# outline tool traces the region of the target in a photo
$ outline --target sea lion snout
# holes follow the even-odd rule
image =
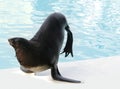
[[[11,38],[9,39],[8,40],[9,43],[12,47],[14,45],[15,41]]]
[[[14,47],[16,47],[16,46],[19,42],[19,38],[12,38],[8,39],[9,44]]]

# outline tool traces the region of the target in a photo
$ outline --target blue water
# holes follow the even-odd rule
[[[96,58],[120,55],[120,0],[0,0],[0,69],[6,68],[17,67],[19,66],[18,62],[17,62],[13,48],[8,44],[7,39],[13,37],[23,37],[29,39],[33,37],[33,36],[38,30],[42,23],[49,14],[55,12],[59,12],[63,13],[66,17],[67,19],[74,36],[74,58],[70,57],[64,58],[64,55],[60,55],[60,61],[72,61],[89,59]]]

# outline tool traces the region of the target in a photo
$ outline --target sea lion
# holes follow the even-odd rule
[[[64,15],[60,13],[54,13],[48,16],[48,17],[41,26],[39,30],[33,38],[29,40],[22,38],[17,37],[8,39],[9,42],[11,46],[15,49],[16,55],[17,58],[21,66],[21,70],[27,73],[33,73],[43,71],[49,69],[51,69],[51,75],[54,80],[57,80],[67,82],[76,83],[80,83],[80,81],[70,79],[62,77],[58,69],[57,63],[58,65],[58,60],[60,52],[63,43],[64,37],[64,33],[66,29],[67,33],[67,40],[66,45],[62,53],[65,53],[65,57],[67,57],[70,53],[72,57],[73,56],[72,47],[73,41],[73,37],[72,32],[71,32],[67,23],[67,21]]]

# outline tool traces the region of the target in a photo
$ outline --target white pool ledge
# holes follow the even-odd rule
[[[98,58],[100,59],[87,60],[79,61],[75,62],[59,63],[59,68],[62,75],[66,77],[82,81],[82,83],[78,84],[67,83],[63,82],[59,82],[52,80],[51,76],[50,75],[50,70],[40,73],[39,72],[36,76],[33,74],[26,74],[21,71],[20,70],[19,68],[7,69],[1,69],[0,72],[0,89],[120,89],[120,56],[113,56],[115,57]]]

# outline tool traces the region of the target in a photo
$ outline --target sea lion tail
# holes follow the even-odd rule
[[[67,25],[65,28],[65,29],[67,32],[67,41],[64,49],[62,53],[65,53],[65,57],[66,57],[71,53],[72,58],[73,56],[73,52],[72,48],[73,42],[73,35],[71,31],[70,30],[69,26]]]

